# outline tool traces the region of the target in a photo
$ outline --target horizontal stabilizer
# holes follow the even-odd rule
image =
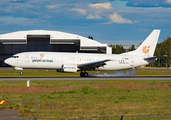
[[[168,56],[166,55],[162,55],[164,56],[156,56],[145,58],[143,59],[145,60],[149,60],[157,58],[166,57]]]

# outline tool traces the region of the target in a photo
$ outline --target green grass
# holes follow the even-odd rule
[[[20,75],[20,71],[15,71],[15,70],[13,71],[0,71],[0,77],[79,77],[79,73],[59,73],[54,70],[52,71],[38,70],[34,70],[30,71],[30,70],[23,71],[23,75]]]
[[[16,109],[21,112],[21,116],[26,117],[31,117],[38,116],[39,119],[60,119],[73,118],[73,119],[80,118],[95,118],[102,119],[106,118],[119,119],[121,115],[125,115],[124,120],[132,120],[130,119],[140,120],[144,119],[144,118],[140,116],[153,116],[151,117],[145,117],[145,119],[149,119],[155,119],[154,115],[171,115],[171,81],[105,81],[105,77],[103,81],[31,81],[31,85],[30,92],[26,85],[26,81],[18,81],[14,82],[10,81],[0,81],[0,100],[6,100],[6,104],[0,107],[2,109]],[[160,116],[156,119],[171,119],[171,116]],[[40,110],[38,110],[38,105],[37,94],[40,98]]]
[[[141,77],[146,76],[152,76],[150,77],[155,76],[171,76],[171,70],[161,70],[163,71],[157,70],[150,70],[152,71],[148,70],[147,71],[145,70],[138,70],[140,71],[136,71],[138,77],[139,76],[143,76]]]
[[[20,71],[10,70],[12,71],[0,71],[0,77],[80,77],[80,72],[74,73],[61,73],[57,72],[54,70],[47,71],[45,70],[27,70],[23,71],[23,75],[20,75]],[[138,77],[139,76],[143,76],[141,77],[146,76],[171,76],[171,70],[161,70],[163,71],[157,70],[138,70],[136,72]],[[99,71],[98,73],[100,74],[107,73],[113,73],[116,71]],[[89,71],[87,72],[91,75],[92,74],[97,74],[97,72],[95,71]],[[128,71],[122,71],[120,72],[125,72],[125,73]]]

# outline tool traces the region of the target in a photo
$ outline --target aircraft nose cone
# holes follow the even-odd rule
[[[9,58],[5,60],[4,63],[9,64]]]

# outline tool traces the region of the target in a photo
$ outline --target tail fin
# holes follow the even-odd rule
[[[144,41],[136,50],[130,52],[124,53],[122,54],[127,55],[133,55],[142,56],[146,58],[151,57],[153,57],[157,42],[159,37],[160,31],[161,30],[153,30],[151,33]]]

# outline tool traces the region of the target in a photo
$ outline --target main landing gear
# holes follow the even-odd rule
[[[88,77],[88,73],[86,71],[82,72],[81,70],[80,76],[83,77]]]

